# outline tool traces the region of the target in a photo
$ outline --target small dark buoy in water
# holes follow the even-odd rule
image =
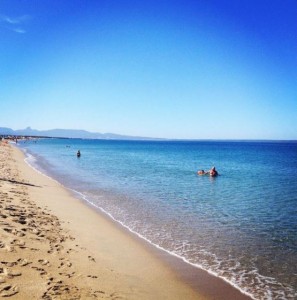
[[[80,157],[81,155],[80,150],[78,150],[77,155],[77,157]]]

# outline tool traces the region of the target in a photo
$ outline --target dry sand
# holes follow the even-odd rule
[[[24,155],[19,149],[8,144],[0,143],[0,297],[9,297],[13,299],[152,299],[232,299],[243,300],[250,299],[220,279],[212,276],[206,272],[190,266],[175,258],[139,240],[135,235],[131,234],[102,214],[89,207],[54,180],[38,172],[27,165],[24,160]]]

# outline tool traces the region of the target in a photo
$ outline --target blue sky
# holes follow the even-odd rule
[[[84,0],[58,1],[0,0],[0,126],[20,129],[29,126],[40,130],[58,128],[84,129],[97,132],[110,132],[128,135],[190,139],[297,139],[297,0],[218,0],[174,1]]]

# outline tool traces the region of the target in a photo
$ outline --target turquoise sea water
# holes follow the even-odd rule
[[[18,143],[27,154],[27,162],[44,173],[56,179],[67,187],[78,191],[83,199],[92,203],[119,222],[151,243],[173,254],[179,256],[187,262],[201,267],[222,278],[256,299],[297,299],[297,143],[273,142],[214,142],[138,141],[120,141],[45,139],[34,142]],[[207,170],[214,165],[220,174],[217,178],[195,175],[198,168]],[[77,158],[75,154],[79,148],[83,156]]]

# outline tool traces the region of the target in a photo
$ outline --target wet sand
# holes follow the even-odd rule
[[[0,150],[0,296],[15,299],[249,299],[221,280],[214,277],[201,270],[188,266],[181,261],[143,242],[110,220],[83,203],[55,181],[30,168],[24,161],[24,154],[13,146],[1,143]]]

